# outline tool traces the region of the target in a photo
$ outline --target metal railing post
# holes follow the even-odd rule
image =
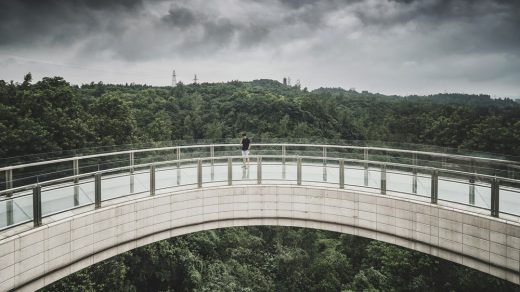
[[[380,176],[381,182],[381,194],[386,194],[387,181],[386,174],[386,164],[382,164],[381,167],[381,174],[380,172],[381,178]]]
[[[211,145],[210,147],[210,151],[211,161],[210,159],[211,167],[211,181],[215,180],[214,179],[214,160],[215,154],[214,149],[214,145]]]
[[[413,194],[417,194],[418,178],[417,174],[417,170],[415,169],[411,170],[413,171],[412,182],[412,192]]]
[[[151,164],[150,167],[150,195],[153,196],[155,195],[156,187],[156,168],[155,164]]]
[[[475,186],[476,178],[475,176],[471,176],[469,180],[469,204],[474,205],[475,203]]]
[[[365,159],[364,168],[364,186],[368,186],[368,179],[369,175],[368,166],[368,150],[365,146],[364,153],[364,161]]]
[[[300,185],[302,184],[302,161],[301,157],[297,157],[297,184]]]
[[[202,188],[202,161],[200,158],[197,162],[197,184],[198,188]]]
[[[282,179],[285,180],[286,178],[286,145],[282,145]]]
[[[339,185],[340,189],[344,189],[345,178],[344,173],[345,168],[344,167],[344,160],[342,159],[340,160],[339,161]]]
[[[33,189],[33,217],[34,227],[36,227],[41,226],[42,222],[42,215],[41,194],[41,187],[38,183]]]
[[[13,173],[12,169],[9,169],[5,170],[5,183],[6,189],[14,188],[13,187]]]
[[[13,199],[11,199],[6,202],[6,221],[7,225],[10,225],[14,224],[14,211],[13,213],[14,208],[13,203]],[[5,183],[6,189],[10,189],[13,188],[13,173],[12,169],[9,169],[5,171]],[[10,198],[12,195],[12,193],[8,193],[7,192],[6,197]]]
[[[232,175],[232,158],[228,158],[228,185],[232,185],[233,176]]]
[[[327,148],[325,147],[323,147],[323,181],[327,181],[327,152]]]
[[[181,151],[180,147],[177,147],[176,150],[177,167],[178,168],[180,168]]]
[[[100,174],[99,172],[95,174],[95,208],[100,208],[101,206],[101,181],[101,172]]]
[[[79,174],[79,162],[78,158],[75,158],[73,161],[73,175],[75,176],[74,181],[74,206],[78,206],[79,204],[79,178],[77,177]]]
[[[13,209],[14,211],[13,204],[13,199],[9,199],[6,203],[6,225],[8,226],[14,224],[14,214]],[[7,197],[11,197],[11,195],[7,195]]]
[[[257,184],[261,184],[262,182],[262,158],[263,157],[259,156],[257,158]]]
[[[130,173],[132,174],[134,173],[134,169],[135,159],[134,160],[135,155],[133,151],[129,153],[129,159]]]
[[[491,186],[491,216],[495,217],[499,217],[499,181],[497,178],[493,178]]]
[[[418,177],[417,174],[418,172],[416,167],[417,165],[417,154],[415,153],[413,153],[412,158],[412,163],[414,167],[413,166],[412,172],[413,176],[412,177],[412,192],[413,194],[417,194]]]
[[[438,170],[433,170],[432,174],[431,183],[431,203],[436,204],[437,204],[438,198]]]
[[[327,164],[327,147],[323,147],[323,166],[325,167]]]
[[[129,153],[129,162],[130,170],[129,168],[130,174],[130,193],[132,193],[133,194],[135,189],[134,188],[135,184],[134,171],[135,158],[134,160],[135,155],[133,151]]]

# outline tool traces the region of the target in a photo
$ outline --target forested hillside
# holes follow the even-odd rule
[[[306,89],[285,86],[273,80],[183,85],[173,87],[154,87],[143,85],[107,85],[100,83],[75,86],[58,77],[33,82],[29,73],[22,83],[0,81],[0,158],[32,154],[104,146],[146,143],[156,141],[235,138],[245,130],[253,139],[311,137],[352,140],[375,140],[424,144],[516,155],[520,152],[520,104],[512,100],[496,100],[484,95],[447,94],[403,97],[343,90],[339,88],[321,88],[310,92]],[[115,257],[77,273],[44,289],[48,291],[368,291],[507,291],[520,289],[509,283],[455,264],[388,244],[336,233],[294,228],[251,227],[207,231],[162,241]]]
[[[0,81],[0,158],[45,152],[101,146],[185,139],[215,139],[236,137],[244,130],[254,138],[266,138],[317,137],[331,139],[360,140],[376,140],[415,143],[493,152],[514,155],[520,151],[520,104],[511,100],[496,100],[484,95],[439,94],[441,95],[400,97],[336,89],[319,89],[309,92],[305,89],[285,86],[276,81],[268,80],[205,84],[179,85],[175,88],[138,85],[115,85],[93,84],[72,86],[60,77],[46,78],[32,85],[30,73],[22,84]]]

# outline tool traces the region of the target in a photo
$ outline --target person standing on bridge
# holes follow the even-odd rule
[[[242,144],[242,150],[243,164],[243,168],[245,168],[249,166],[249,156],[250,144],[250,140],[247,136],[246,133],[243,133],[242,136],[240,143]],[[247,165],[246,163],[247,161]]]

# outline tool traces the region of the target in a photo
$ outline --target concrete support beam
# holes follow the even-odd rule
[[[131,249],[174,236],[216,228],[258,225],[298,226],[346,233],[391,243],[449,260],[496,276],[518,284],[520,280],[520,223],[455,210],[438,205],[384,195],[336,189],[293,185],[264,185],[251,184],[246,185],[199,188],[146,197],[106,206],[49,223],[44,221],[41,226],[0,240],[0,290],[23,289],[36,290],[78,270]],[[101,174],[96,174],[96,206],[101,198]]]

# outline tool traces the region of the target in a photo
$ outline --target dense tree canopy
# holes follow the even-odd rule
[[[144,85],[123,85],[87,84],[80,87],[70,85],[60,77],[46,78],[33,84],[29,73],[22,84],[0,81],[0,128],[3,134],[0,138],[0,157],[7,157],[44,152],[100,146],[185,139],[216,139],[237,137],[243,130],[258,138],[278,137],[283,138],[318,137],[331,139],[395,141],[494,152],[514,155],[520,151],[520,104],[510,99],[493,99],[485,95],[443,94],[428,96],[390,96],[332,88],[322,88],[309,92],[298,87],[290,87],[271,80],[257,80],[250,82],[209,83],[185,85],[181,83],[175,87],[152,87]]]

